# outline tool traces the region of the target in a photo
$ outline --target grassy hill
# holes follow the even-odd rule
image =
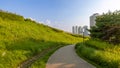
[[[53,47],[56,47],[60,45],[74,44],[81,41],[82,38],[78,36],[65,32],[61,30],[56,29],[42,24],[36,22],[29,19],[26,19],[22,16],[8,12],[0,10],[0,60],[0,68],[15,68],[21,63],[27,59],[41,52],[45,49]]]

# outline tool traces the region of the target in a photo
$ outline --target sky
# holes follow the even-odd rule
[[[120,10],[120,0],[1,0],[0,3],[0,9],[11,12],[16,13],[25,17],[26,18],[30,18],[36,20],[36,21],[53,27],[66,31],[71,32],[72,30],[72,26],[82,26],[86,25],[89,26],[89,18],[92,14],[97,13],[102,14],[103,12],[105,13],[109,11],[109,10],[111,11]]]

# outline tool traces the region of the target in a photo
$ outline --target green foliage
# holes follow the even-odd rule
[[[60,30],[44,25],[31,20],[25,19],[22,16],[7,12],[1,11],[0,12],[0,60],[0,68],[17,68],[18,65],[29,58],[41,52],[45,49],[53,47],[57,47],[58,45],[62,45],[73,44],[78,42],[82,40],[82,38],[81,37],[77,37],[69,34]]]
[[[81,55],[87,59],[93,62],[102,68],[120,68],[120,45],[114,46],[116,45],[109,44],[105,42],[98,40],[90,40],[86,41],[83,45],[83,43],[79,43],[76,45],[76,49],[78,54]]]
[[[98,16],[96,20],[96,26],[92,27],[90,31],[91,33],[91,37],[94,38],[98,38],[105,41],[108,41],[109,43],[118,44],[120,43],[120,11],[117,11],[113,12],[109,12],[105,14]]]

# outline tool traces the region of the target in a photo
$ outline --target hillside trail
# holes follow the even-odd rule
[[[74,46],[76,45],[70,45],[63,47],[59,49],[54,53],[53,54],[48,60],[47,65],[46,63],[46,68],[96,68],[96,67],[90,64],[78,56],[75,51]]]

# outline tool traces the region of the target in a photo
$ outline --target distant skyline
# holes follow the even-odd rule
[[[64,30],[70,32],[72,31],[72,26],[79,25],[77,26],[82,26],[86,25],[89,26],[89,18],[92,14],[97,13],[102,14],[103,12],[105,13],[109,11],[109,10],[111,11],[120,10],[120,0],[13,0],[15,1],[9,0],[1,0],[0,5],[0,9],[11,12],[19,14],[25,17],[26,18],[30,18],[34,19],[39,22],[46,24],[50,26]]]

